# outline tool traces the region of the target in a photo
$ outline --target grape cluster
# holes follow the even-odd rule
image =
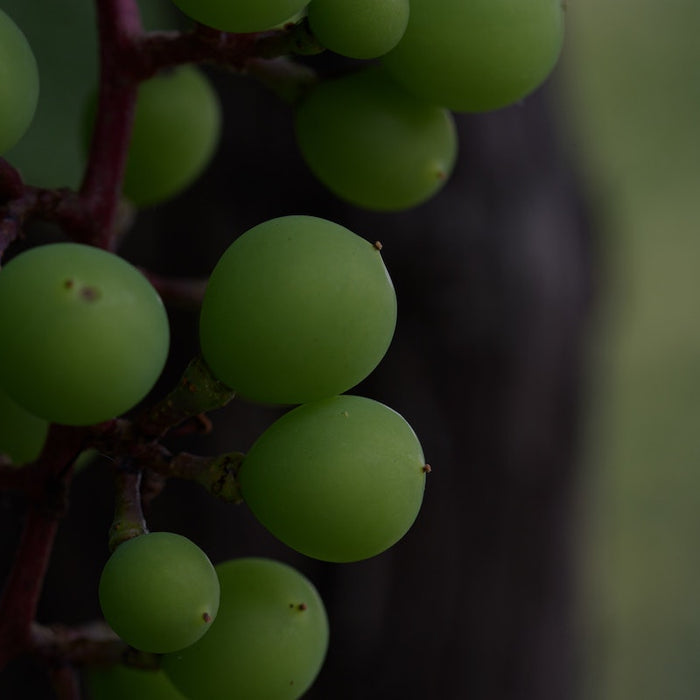
[[[303,555],[331,562],[352,562],[376,556],[396,543],[414,523],[421,505],[428,468],[417,436],[401,415],[377,401],[347,393],[373,371],[390,348],[398,308],[393,285],[381,257],[380,246],[325,218],[296,214],[265,221],[239,236],[224,253],[210,276],[201,306],[199,333],[202,359],[212,379],[247,401],[294,406],[257,438],[239,465],[235,486],[255,517],[277,538]],[[451,111],[483,111],[515,103],[536,88],[550,73],[560,51],[563,29],[561,0],[215,0],[173,0],[187,16],[220,32],[262,33],[294,17],[326,48],[351,59],[381,59],[344,75],[319,81],[295,104],[295,129],[299,148],[311,171],[336,195],[362,208],[390,211],[413,207],[435,195],[448,179],[456,160],[457,138]],[[161,671],[92,668],[85,678],[94,699],[126,697],[269,700],[297,699],[311,686],[322,664],[328,644],[328,622],[322,601],[310,580],[285,564],[261,558],[234,559],[214,566],[196,544],[178,534],[141,529],[117,540],[98,585],[104,619],[127,644],[142,652],[161,655]],[[91,426],[128,414],[150,393],[161,373],[169,352],[169,322],[160,296],[146,276],[115,253],[72,241],[33,247],[9,260],[0,273],[0,449],[18,465],[38,459],[50,425]],[[193,182],[211,160],[220,137],[221,111],[216,94],[200,70],[185,65],[141,81],[121,194],[138,208],[169,200]],[[29,127],[37,100],[39,72],[26,39],[9,17],[0,10],[0,64],[15,67],[0,83],[0,154],[11,147]],[[94,123],[97,99],[85,111]]]

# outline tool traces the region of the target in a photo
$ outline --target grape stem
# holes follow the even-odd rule
[[[147,533],[148,531],[143,513],[140,489],[141,485],[142,473],[140,469],[134,469],[130,459],[123,459],[117,466],[115,472],[115,510],[113,522],[110,528],[108,545],[110,552],[114,551],[119,545],[128,540]]]

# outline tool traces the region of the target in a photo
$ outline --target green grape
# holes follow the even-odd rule
[[[142,651],[161,653],[173,652],[193,644],[210,629],[219,607],[220,587],[214,568],[205,553],[190,540],[177,534],[166,532],[156,532],[142,535],[124,542],[117,547],[104,567],[99,584],[99,600],[105,619],[112,628],[125,642]]]
[[[0,326],[4,335],[0,348],[0,384],[13,399],[31,413],[50,421],[73,425],[87,425],[113,418],[132,408],[147,394],[159,376],[168,354],[169,332],[167,316],[159,296],[147,279],[133,266],[114,254],[89,246],[71,243],[57,243],[30,249],[13,258],[0,272]]]
[[[38,457],[44,444],[48,431],[48,422],[28,412],[11,399],[5,392],[0,389],[0,452],[8,455],[16,465],[33,461]]]
[[[90,700],[187,700],[173,685],[163,671],[137,669],[118,665],[106,668],[93,667],[88,669],[84,675]]]
[[[393,48],[401,38],[407,27],[409,15],[409,0],[355,0],[350,3],[345,0],[313,0],[308,7],[308,18],[312,32],[323,46],[341,55],[358,59],[369,59],[379,57]]]
[[[411,12],[407,29],[398,46],[384,57],[384,63],[396,79],[418,95],[432,102],[456,111],[477,112],[497,109],[518,101],[537,88],[552,71],[561,50],[564,28],[562,0],[411,0]]]
[[[351,562],[371,557],[384,551],[400,539],[412,525],[421,506],[427,469],[419,441],[408,423],[396,412],[380,403],[363,397],[343,395],[298,407],[280,418],[259,437],[244,459],[239,474],[242,497],[258,520],[284,543],[305,555],[332,562]]]
[[[218,616],[207,635],[193,645],[181,651],[163,656],[162,667],[173,683],[190,700],[294,700],[303,695],[313,682],[324,660],[328,642],[328,623],[323,603],[311,582],[290,566],[271,560],[256,558],[243,558],[225,562],[216,567],[221,586],[221,602]]]
[[[32,121],[36,108],[39,92],[39,77],[37,65],[34,55],[24,35],[14,22],[4,11],[0,8],[0,155],[10,149],[23,135]]]
[[[286,21],[304,8],[310,0],[173,0],[174,4],[184,13],[199,23],[207,25],[226,32],[248,33],[267,30]]]
[[[301,153],[314,174],[336,195],[356,205],[375,210],[400,210],[417,205],[434,195],[444,184],[452,171],[457,151],[456,131],[451,115],[446,110],[423,102],[387,78],[385,72],[376,66],[363,71],[320,83],[298,107],[296,118],[296,136]]]
[[[394,290],[377,248],[342,226],[323,219],[307,216],[287,216],[267,221],[247,231],[227,249],[211,275],[201,309],[200,337],[203,356],[215,375],[244,398],[265,403],[301,403],[345,391],[366,377],[380,361],[389,346],[396,324],[396,300]]]
[[[209,163],[218,144],[221,130],[221,110],[217,94],[204,74],[193,66],[182,66],[172,71],[160,74],[140,85],[132,138],[130,145],[123,190],[126,197],[139,207],[155,204],[170,199],[195,181]]]

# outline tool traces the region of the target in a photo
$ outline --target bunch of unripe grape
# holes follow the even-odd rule
[[[245,401],[294,406],[262,433],[237,467],[236,492],[262,524],[283,543],[304,555],[331,562],[353,562],[380,554],[399,540],[418,517],[428,468],[416,435],[401,415],[374,400],[347,393],[375,369],[391,344],[398,306],[378,241],[368,240],[333,222],[308,215],[292,214],[260,223],[233,240],[211,274],[201,305],[199,336],[203,365],[212,378]],[[293,32],[300,26],[322,47],[359,62],[345,75],[319,80],[300,91],[294,106],[297,144],[312,173],[336,195],[360,207],[390,212],[410,208],[435,195],[448,179],[456,159],[457,141],[451,111],[491,111],[521,100],[543,82],[557,62],[563,35],[562,0],[176,0],[177,7],[195,22],[223,33]],[[117,539],[98,586],[104,618],[120,638],[137,650],[161,655],[162,673],[121,668],[91,670],[87,683],[94,698],[140,697],[269,700],[300,697],[312,684],[322,664],[328,643],[328,625],[322,602],[311,582],[288,565],[265,559],[236,559],[213,566],[201,548],[182,536],[142,529]],[[71,240],[32,247],[10,259],[0,272],[0,450],[21,466],[39,458],[49,425],[96,426],[128,414],[150,393],[168,360],[169,322],[158,292],[144,275],[114,251]],[[138,208],[168,201],[193,182],[215,153],[222,124],[218,98],[204,74],[189,64],[140,81],[121,195]],[[12,147],[28,128],[38,99],[40,74],[28,43],[13,21],[0,10],[0,66],[9,66],[0,88],[0,155]],[[87,123],[97,119],[95,101],[85,107]]]

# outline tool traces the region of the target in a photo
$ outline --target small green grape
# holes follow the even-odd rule
[[[194,643],[210,629],[219,607],[220,587],[214,568],[205,553],[187,538],[168,532],[156,532],[142,535],[124,542],[117,547],[104,567],[99,584],[99,600],[106,621],[125,642],[142,651],[164,653],[176,651]]]
[[[294,16],[308,4],[309,0],[173,0],[174,4],[184,13],[199,23],[227,32],[246,33],[263,31],[271,28]]]
[[[411,0],[411,12],[406,32],[396,47],[383,58],[383,62],[396,80],[422,98],[441,106],[460,112],[477,112],[493,110],[515,103],[537,88],[551,72],[561,51],[564,29],[563,0]]]
[[[422,503],[426,469],[422,450],[414,431],[398,413],[378,402],[362,397],[345,395],[300,406],[279,419],[260,436],[243,460],[239,474],[242,497],[258,520],[285,544],[308,556],[332,562],[349,562],[371,557],[385,550],[399,540],[414,522]]]
[[[33,461],[39,456],[47,436],[48,430],[48,422],[28,412],[11,399],[5,392],[0,389],[0,452],[8,455],[16,465]]]
[[[313,33],[323,46],[341,55],[358,59],[369,59],[379,57],[393,48],[401,38],[407,27],[409,15],[409,0],[354,0],[350,3],[345,0],[313,0],[308,7],[309,24]]]
[[[221,602],[218,616],[207,635],[185,650],[163,656],[162,666],[174,685],[190,700],[295,700],[303,695],[315,680],[325,657],[328,643],[328,621],[323,604],[312,583],[289,565],[267,559],[243,558],[225,562],[216,567],[221,586]]]
[[[307,216],[287,216],[267,221],[247,231],[227,249],[211,275],[201,309],[200,338],[203,356],[216,377],[247,399],[267,403],[300,403],[345,391],[366,377],[380,361],[389,346],[396,322],[396,300],[394,290],[377,248],[342,226],[323,219]]]
[[[39,74],[35,57],[24,35],[14,22],[4,11],[0,8],[0,155],[10,149],[24,134],[32,121],[37,105],[39,93]]]
[[[104,668],[94,667],[87,670],[84,675],[89,696],[89,700],[188,700],[171,683],[165,673],[159,670],[144,670],[117,665],[112,667]]]
[[[57,243],[30,249],[12,259],[0,272],[0,326],[4,335],[0,348],[0,384],[13,400],[35,415],[49,421],[72,425],[86,425],[110,419],[131,409],[147,394],[159,376],[168,354],[169,334],[167,315],[155,289],[139,271],[117,255],[89,246],[71,243]]]
[[[123,188],[124,196],[140,207],[155,204],[170,199],[194,182],[209,163],[219,142],[221,127],[221,111],[218,95],[202,72],[191,66],[182,66],[171,71],[160,74],[144,82],[140,86]]]
[[[338,196],[358,206],[375,210],[401,210],[420,204],[435,194],[446,182],[452,170],[457,155],[457,137],[452,117],[446,110],[423,102],[388,78],[383,70],[376,66],[356,73],[318,84],[298,106],[296,117],[296,137],[302,155],[316,177]]]

